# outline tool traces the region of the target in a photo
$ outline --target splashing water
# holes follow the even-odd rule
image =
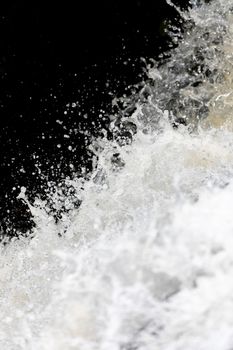
[[[67,179],[77,191],[75,195],[82,203],[78,209],[67,203],[68,212],[57,225],[39,199],[32,205],[28,202],[36,224],[32,239],[21,239],[1,247],[0,264],[0,348],[6,350],[36,349],[45,350],[97,349],[128,350],[172,349],[227,350],[233,347],[233,281],[232,277],[233,221],[232,217],[233,193],[232,177],[233,173],[232,92],[233,25],[230,0],[217,0],[207,5],[195,6],[184,15],[187,21],[187,29],[179,45],[162,65],[151,67],[148,73],[150,79],[141,94],[149,91],[148,99],[139,99],[130,120],[137,128],[133,143],[122,147],[115,141],[98,140],[98,164],[89,181]],[[25,189],[21,189],[21,197],[27,201]],[[117,159],[114,166],[113,153]],[[61,230],[66,232],[59,238]]]

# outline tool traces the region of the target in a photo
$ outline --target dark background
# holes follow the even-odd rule
[[[48,179],[56,181],[71,172],[70,162],[74,166],[71,171],[76,171],[84,164],[90,168],[86,145],[91,136],[99,133],[102,127],[107,127],[108,121],[107,115],[111,112],[111,101],[114,96],[128,94],[129,86],[144,79],[144,64],[141,58],[158,58],[160,53],[168,50],[171,44],[165,29],[169,22],[181,26],[180,19],[175,9],[167,5],[166,0],[137,0],[67,1],[22,0],[10,1],[0,5],[0,145],[0,170],[1,174],[0,189],[0,219],[3,231],[26,230],[28,221],[28,214],[21,202],[15,199],[21,186],[25,186],[32,197],[43,192]],[[183,8],[188,5],[188,1],[172,1]],[[85,135],[82,130],[88,131]],[[41,170],[45,177],[40,175]]]

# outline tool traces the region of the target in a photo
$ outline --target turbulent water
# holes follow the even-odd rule
[[[233,348],[233,180],[233,81],[233,21],[232,12],[233,4],[231,0],[216,0],[209,4],[195,6],[188,12],[182,14],[188,24],[179,45],[163,63],[148,68],[149,80],[140,95],[148,94],[148,98],[139,98],[134,113],[129,117],[121,117],[129,133],[134,125],[138,126],[132,144],[119,145],[118,141],[94,140],[92,148],[98,155],[94,172],[88,181],[80,178],[66,180],[76,191],[65,203],[67,209],[58,223],[38,198],[33,205],[29,203],[36,225],[31,238],[25,238],[1,247],[0,258],[0,348],[4,350],[156,350],[229,350]],[[54,206],[59,205],[59,187],[53,196]],[[27,190],[22,188],[20,196],[27,202]],[[83,203],[78,209],[72,203],[72,198]],[[182,36],[179,32],[173,31],[173,41]]]

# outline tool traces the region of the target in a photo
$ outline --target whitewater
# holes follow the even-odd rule
[[[35,224],[31,237],[16,239],[0,247],[0,349],[7,350],[210,350],[229,350],[233,348],[233,99],[233,4],[231,0],[216,0],[208,4],[194,4],[191,10],[181,13],[187,24],[184,34],[175,29],[171,34],[177,46],[162,63],[148,66],[148,81],[140,93],[144,97],[146,91],[148,98],[139,97],[136,102],[136,108],[130,117],[122,112],[121,121],[132,137],[132,143],[103,138],[94,140],[89,149],[95,153],[93,171],[88,180],[81,177],[65,179],[65,184],[76,190],[62,202],[66,209],[60,221],[56,222],[45,202],[38,197],[33,204],[27,200],[27,189],[22,187],[19,197],[27,203],[33,216]],[[50,202],[59,207],[61,200],[60,186],[52,192]],[[120,117],[112,118],[110,128],[115,129]],[[74,198],[82,203],[79,208],[73,205]],[[137,132],[132,134],[132,125],[136,126]]]

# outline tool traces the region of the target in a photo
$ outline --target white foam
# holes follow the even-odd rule
[[[233,255],[233,221],[232,217],[233,197],[232,173],[233,169],[233,134],[226,120],[231,120],[228,112],[229,100],[229,80],[226,79],[202,85],[197,92],[210,91],[210,111],[205,123],[201,123],[192,134],[184,127],[173,129],[168,120],[168,112],[161,109],[161,103],[155,104],[158,93],[152,91],[152,99],[145,105],[140,104],[132,117],[138,128],[133,144],[119,149],[126,166],[114,172],[110,159],[118,145],[104,141],[97,168],[89,181],[80,184],[80,180],[76,180],[76,187],[85,186],[79,193],[82,202],[80,209],[73,209],[57,226],[38,200],[31,208],[36,224],[34,238],[16,241],[0,249],[0,348],[6,350],[74,350],[109,350],[155,350],[228,350],[233,347],[233,281],[232,277]],[[203,9],[191,10],[191,14],[197,25],[174,55],[174,61],[178,61],[186,45],[188,52],[195,47]],[[217,18],[230,27],[229,20],[220,13],[229,10],[230,2],[217,1],[205,6],[206,18],[211,23]],[[221,47],[223,53],[227,46],[227,62],[224,69],[229,72],[229,30],[224,43]],[[159,70],[159,76],[166,76],[173,86],[168,64]],[[213,114],[221,116],[222,122],[217,125],[211,122]],[[215,57],[214,65],[223,70],[222,58]],[[57,236],[63,226],[67,231],[63,237]],[[211,103],[217,97],[223,104]],[[166,85],[162,95],[171,88]],[[25,188],[20,195],[25,196]],[[176,79],[184,78],[178,74]]]

